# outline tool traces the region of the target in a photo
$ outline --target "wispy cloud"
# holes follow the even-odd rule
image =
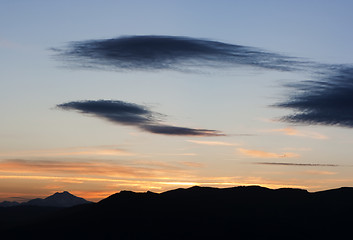
[[[189,142],[202,145],[215,146],[237,146],[240,144],[235,143],[231,143],[219,141],[210,141],[194,140],[187,140],[185,141]]]
[[[180,162],[181,165],[185,165],[185,166],[198,168],[206,166],[202,163],[196,162],[191,162],[183,161],[185,162]]]
[[[115,175],[130,176],[136,175],[138,172],[142,173],[139,170],[131,167],[111,164],[104,162],[89,162],[91,161],[77,162],[54,161],[36,160],[28,160],[17,159],[13,160],[5,160],[0,162],[1,172],[22,173],[60,173],[71,174],[100,175],[111,176]]]
[[[312,149],[307,147],[300,148],[288,147],[284,147],[286,148],[282,148],[282,150],[288,151],[292,151],[299,152],[297,151],[301,152],[305,152],[312,151]]]
[[[293,136],[309,138],[324,140],[329,138],[328,137],[322,134],[316,132],[310,131],[302,131],[289,127],[286,128],[280,129],[275,129],[265,130],[265,132],[275,132],[282,133],[286,135]]]
[[[336,175],[337,173],[338,172],[326,171],[310,170],[304,172],[305,174],[314,175]]]
[[[215,130],[180,127],[163,124],[160,119],[163,115],[150,110],[145,106],[120,101],[108,100],[88,100],[86,101],[75,101],[57,105],[58,108],[66,110],[74,110],[80,113],[87,114],[102,118],[111,122],[126,125],[138,127],[141,130],[156,134],[188,136],[226,136],[219,131]]]
[[[300,67],[304,63],[298,59],[268,52],[252,47],[231,44],[203,39],[177,36],[155,36],[148,35],[144,36],[127,36],[109,39],[102,39],[72,42],[62,48],[52,48],[56,53],[56,57],[68,63],[73,67],[78,67],[113,70],[152,70],[171,69],[184,71],[191,67],[234,67],[243,65],[267,69],[272,69],[284,71],[289,71]]]
[[[246,149],[242,148],[238,148],[237,151],[242,154],[250,157],[257,158],[290,158],[299,157],[299,155],[295,153],[288,152],[284,153],[279,153],[269,152],[258,150]]]
[[[17,159],[6,160],[0,161],[0,173],[14,173],[23,175],[30,174],[44,174],[49,177],[56,176],[67,176],[72,175],[76,177],[89,176],[119,177],[136,177],[134,178],[143,177],[153,177],[177,174],[178,173],[183,171],[180,167],[164,164],[146,164],[141,166],[141,164],[129,164],[117,163],[110,161],[66,161],[33,160]]]
[[[288,166],[305,167],[337,167],[340,165],[332,164],[326,164],[308,163],[297,163],[279,162],[257,162],[253,164],[264,165],[271,165],[284,166]]]
[[[17,157],[49,157],[72,156],[133,156],[137,154],[121,149],[116,146],[94,146],[90,147],[75,147],[69,148],[47,149],[42,150],[20,151],[13,151],[9,152],[3,151],[0,153],[0,157],[12,157],[10,158]]]

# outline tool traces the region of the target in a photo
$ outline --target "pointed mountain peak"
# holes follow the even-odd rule
[[[62,191],[64,192],[57,192],[52,195],[47,197],[43,199],[35,199],[30,201],[25,204],[27,205],[46,206],[59,207],[71,207],[77,205],[83,204],[90,203],[90,202],[82,198],[76,196],[72,194],[67,191]]]
[[[66,196],[73,197],[71,196],[75,197],[77,196],[75,196],[69,192],[68,191],[64,191],[62,192],[57,192],[50,196],[48,197],[57,196]]]

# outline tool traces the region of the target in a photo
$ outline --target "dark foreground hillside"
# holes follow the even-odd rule
[[[150,192],[144,193],[137,193],[125,191],[115,194],[95,204],[82,205],[53,212],[33,222],[2,230],[4,239],[73,239],[77,240],[92,239],[233,239],[352,239],[353,209],[353,188],[343,188],[314,193],[298,189],[280,189],[274,190],[254,186],[252,187],[239,187],[222,189],[201,187],[174,190],[158,194]]]

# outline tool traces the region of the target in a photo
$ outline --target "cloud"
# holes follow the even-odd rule
[[[147,107],[137,104],[111,100],[99,100],[95,101],[91,100],[85,101],[75,101],[57,105],[57,107],[66,110],[74,110],[80,113],[92,115],[116,123],[124,125],[134,126],[144,131],[157,134],[187,136],[224,136],[226,135],[216,130],[200,129],[181,127],[174,126],[163,124],[160,119],[162,115],[158,113],[150,111]]]
[[[0,160],[0,173],[8,173],[25,175],[30,174],[38,174],[38,178],[44,177],[71,176],[79,177],[88,176],[121,177],[134,178],[143,177],[147,178],[154,177],[177,174],[183,171],[182,169],[176,166],[165,164],[159,164],[147,163],[143,165],[139,164],[129,164],[117,163],[110,161],[70,161],[36,160],[16,159]],[[44,174],[44,176],[40,175]]]
[[[290,158],[299,157],[299,155],[295,153],[284,153],[280,154],[276,153],[263,151],[259,150],[255,150],[240,148],[236,149],[242,154],[250,157],[259,158]]]
[[[266,132],[279,132],[285,134],[285,135],[303,137],[310,138],[323,140],[328,139],[328,137],[319,133],[314,132],[310,131],[300,131],[296,129],[289,127],[281,129],[276,129],[266,130]]]
[[[286,166],[290,166],[307,167],[337,167],[340,165],[332,164],[324,164],[306,163],[294,163],[276,162],[257,162],[253,164],[264,165],[269,165]]]
[[[182,153],[178,154],[175,155],[179,156],[196,156],[199,154],[193,153]]]
[[[77,174],[81,174],[108,175],[113,175],[115,174],[125,176],[130,176],[136,174],[136,169],[125,166],[123,166],[101,162],[90,162],[92,161],[76,162],[53,161],[43,160],[30,160],[15,159],[11,160],[5,160],[0,162],[1,172],[22,173],[56,173]]]
[[[222,68],[226,67],[235,68],[241,66],[248,66],[268,70],[300,72],[308,73],[313,76],[312,80],[303,81],[299,80],[295,83],[286,85],[291,91],[284,101],[272,105],[277,107],[291,109],[295,113],[280,117],[281,121],[297,124],[314,124],[346,127],[353,128],[353,67],[349,65],[322,64],[284,55],[266,51],[253,47],[226,43],[204,39],[178,36],[165,36],[143,35],[141,36],[126,36],[108,39],[101,39],[72,42],[61,48],[53,48],[55,57],[72,67],[111,70],[157,70],[170,69],[182,71],[186,71],[201,67]],[[163,134],[173,134],[183,132],[183,128],[174,128],[170,126],[163,126],[150,124],[140,128],[148,131]],[[117,121],[129,124],[133,121],[139,122],[146,120],[147,115],[141,118],[139,113],[120,117]],[[208,135],[203,129],[193,131],[185,130],[192,135]],[[214,131],[209,134],[214,136]]]
[[[322,66],[314,80],[303,81],[299,83],[291,84],[287,85],[292,92],[287,100],[274,106],[291,109],[295,111],[295,113],[281,118],[282,121],[298,124],[321,125],[338,126],[352,128],[353,126],[353,66],[345,65],[330,65],[326,66]]]
[[[126,36],[115,38],[72,42],[61,48],[53,48],[52,50],[56,52],[56,57],[74,67],[78,67],[111,70],[151,70],[172,69],[185,71],[185,69],[195,67],[234,67],[241,65],[284,71],[290,71],[300,67],[304,66],[303,62],[293,58],[251,47],[231,44],[203,39],[177,36],[164,36],[147,35],[143,36]]]
[[[80,147],[63,148],[53,149],[40,150],[24,151],[20,151],[6,152],[4,151],[0,153],[0,157],[50,157],[73,156],[132,156],[136,155],[136,154],[120,149],[116,146],[112,145],[108,146]]]
[[[234,143],[223,142],[219,141],[209,141],[193,140],[187,140],[185,141],[189,142],[202,145],[215,146],[238,146],[238,144]]]
[[[205,166],[205,164],[197,162],[191,162],[183,161],[185,162],[180,162],[181,165],[184,165],[189,167],[200,168]]]
[[[226,136],[220,132],[215,130],[201,129],[196,129],[181,127],[172,126],[164,125],[158,125],[154,124],[156,125],[144,125],[139,127],[144,130],[152,133],[161,134],[171,135],[198,136]]]
[[[117,122],[121,124],[127,125],[131,125],[146,124],[153,123],[153,113],[143,106],[131,103],[120,101],[106,100],[102,100],[92,101],[88,100],[86,101],[74,101],[58,105],[56,106],[60,108],[66,110],[76,110],[82,113],[89,114],[93,114],[97,116],[108,120],[113,122]]]
[[[305,147],[301,148],[289,147],[284,147],[286,148],[282,148],[282,150],[291,151],[298,151],[303,152],[312,151],[312,149],[310,148]]]
[[[304,173],[306,174],[313,175],[336,175],[337,173],[338,172],[324,171],[320,171],[313,170],[309,171],[305,171]]]

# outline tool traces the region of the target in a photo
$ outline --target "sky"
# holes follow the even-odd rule
[[[16,1],[2,0],[0,4],[0,105],[1,114],[0,135],[0,200],[19,201],[46,196],[64,190],[93,201],[97,201],[122,190],[162,192],[171,189],[196,185],[218,187],[257,185],[272,188],[290,187],[317,191],[346,186],[353,187],[353,96],[353,34],[350,30],[353,22],[353,2],[348,0],[328,1],[305,0],[291,1],[260,0],[246,1],[186,1],[138,0],[108,1]]]

